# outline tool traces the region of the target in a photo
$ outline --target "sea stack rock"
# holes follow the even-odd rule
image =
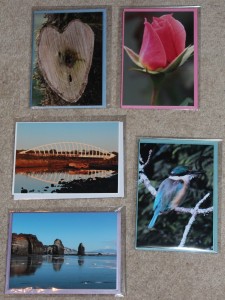
[[[77,255],[84,256],[85,254],[85,248],[81,242],[78,247],[78,251]]]
[[[60,255],[64,255],[64,245],[63,245],[61,240],[60,239],[56,239],[54,242],[54,245],[57,246],[57,254]]]

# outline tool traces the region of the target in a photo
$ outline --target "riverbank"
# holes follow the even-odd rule
[[[62,170],[80,170],[95,169],[114,170],[118,169],[118,162],[117,158],[108,159],[98,158],[71,157],[61,156],[57,157],[53,156],[45,156],[47,157],[42,156],[26,155],[21,155],[17,154],[16,159],[16,172],[20,173],[26,170],[27,172],[32,171],[33,168],[37,173],[39,168],[41,173],[45,167],[47,172],[52,172]]]
[[[118,174],[115,174],[108,178],[100,178],[98,177],[94,178],[90,178],[86,180],[81,179],[79,180],[74,180],[70,182],[61,182],[60,184],[60,188],[58,188],[52,191],[52,193],[117,193],[118,191]]]

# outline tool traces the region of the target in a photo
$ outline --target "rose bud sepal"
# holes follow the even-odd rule
[[[186,47],[183,52],[174,59],[168,66],[164,68],[160,68],[156,70],[152,70],[146,69],[146,67],[141,64],[140,59],[138,54],[137,54],[131,49],[125,46],[124,47],[125,50],[129,57],[139,68],[133,68],[131,69],[155,75],[162,73],[169,73],[174,71],[179,67],[183,65],[192,55],[194,51],[194,45]]]

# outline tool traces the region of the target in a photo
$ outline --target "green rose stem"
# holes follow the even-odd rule
[[[165,75],[166,74],[159,74],[155,75],[151,75],[151,78],[153,87],[152,92],[150,105],[152,106],[157,105],[159,105],[159,100],[158,98],[161,86],[163,81],[164,81]]]

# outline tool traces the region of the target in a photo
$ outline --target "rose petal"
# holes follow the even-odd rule
[[[183,29],[184,29],[182,24],[178,21],[173,18],[172,15],[165,15],[158,18],[157,17],[153,17],[152,27],[157,33],[160,38],[162,43],[164,47],[167,58],[167,64],[168,64],[172,61],[183,51],[185,47],[185,42],[186,36],[185,29],[184,31],[185,35],[178,34],[176,33],[179,32],[184,32],[181,30],[179,31],[180,25],[181,25]]]
[[[167,60],[167,64],[171,62],[177,55],[177,53],[173,40],[173,35],[171,27],[170,29],[171,26],[167,21],[159,18],[155,18],[154,16],[152,26],[155,31],[158,35],[162,43],[166,54]]]
[[[150,23],[145,20],[144,26],[145,24],[144,32],[141,49],[139,54],[140,60],[140,61],[146,68],[150,70],[154,70],[165,67],[167,62],[166,55],[163,45],[158,35],[153,29]]]
[[[178,55],[185,49],[186,37],[186,32],[184,26],[170,14],[171,15],[164,15],[159,18],[161,18],[165,20],[171,25],[170,27],[173,39],[173,42],[177,52],[177,56]]]

